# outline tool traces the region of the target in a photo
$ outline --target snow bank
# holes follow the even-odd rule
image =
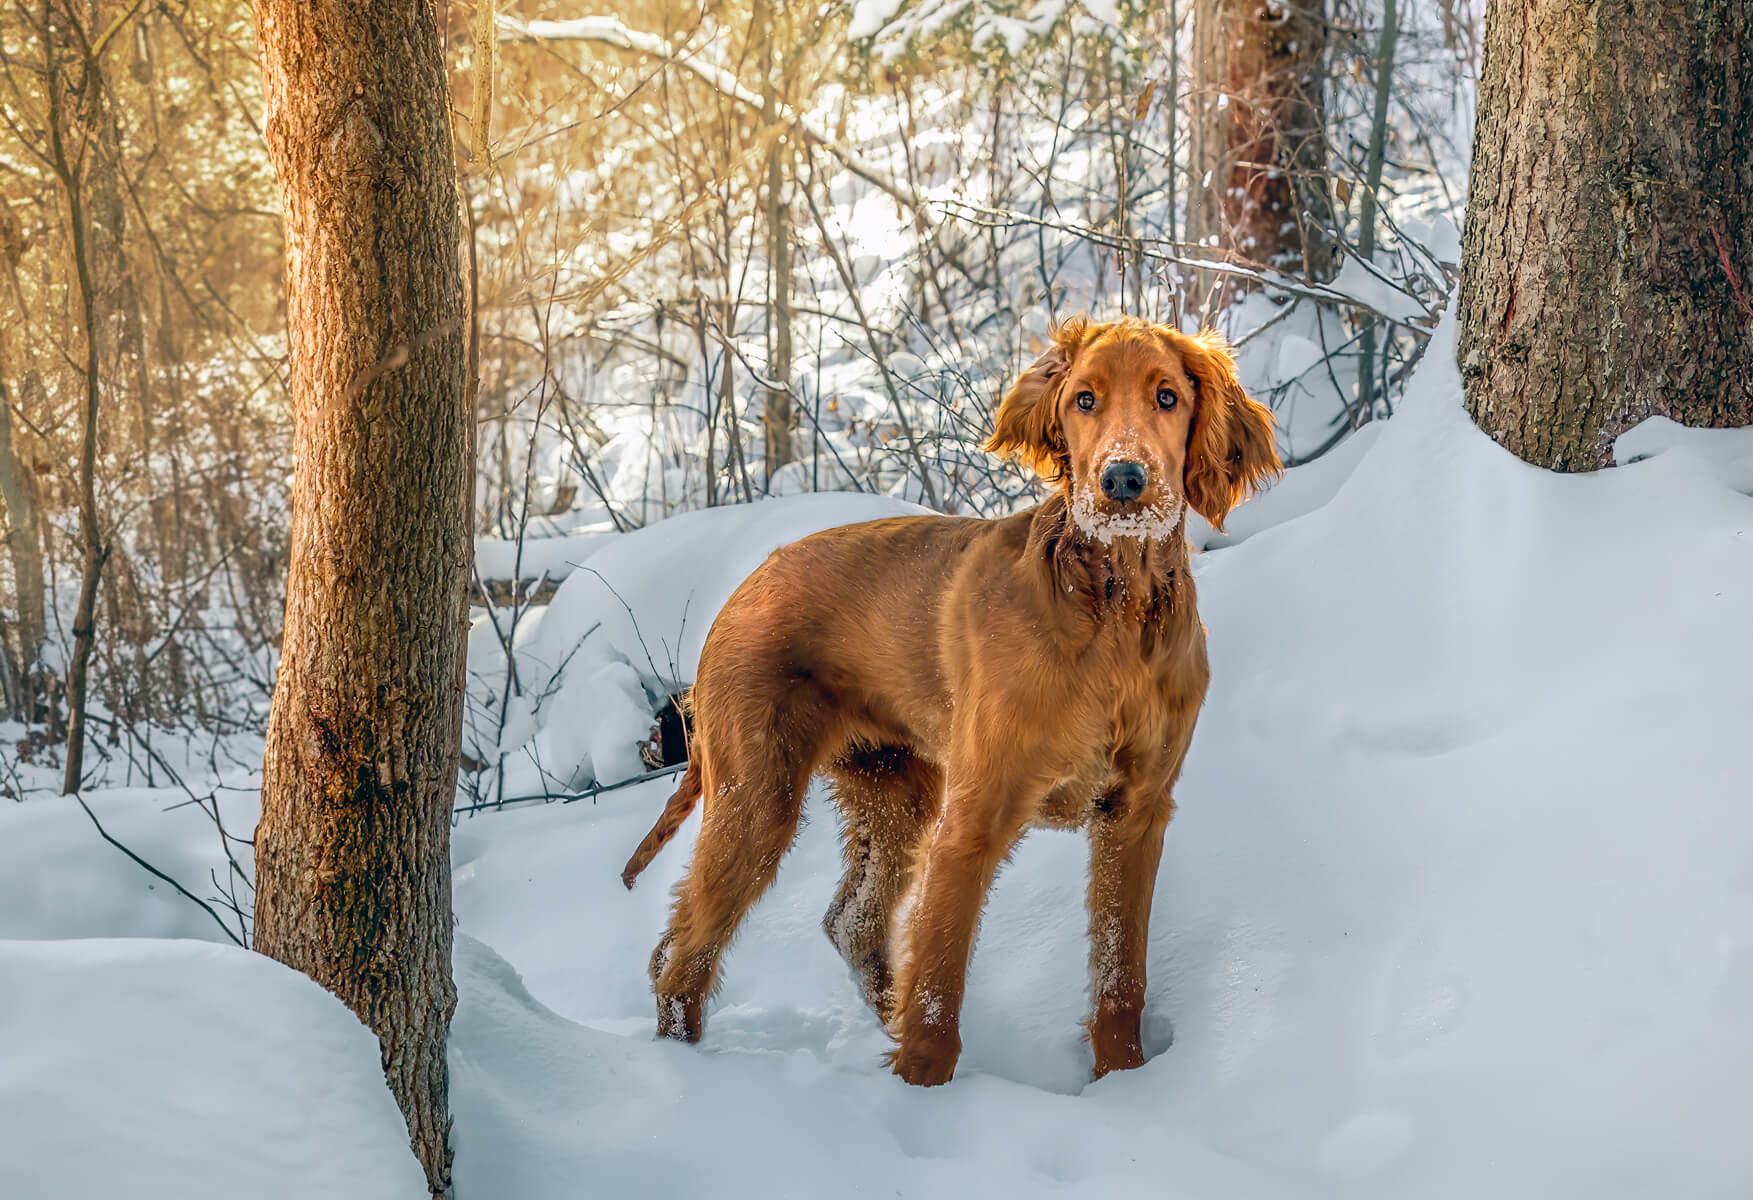
[[[224,938],[212,917],[105,843],[74,799],[52,795],[17,804],[0,803],[0,938]],[[188,802],[187,794],[169,789],[119,788],[88,794],[86,800],[107,833],[202,897],[215,894],[207,872],[223,880],[229,870],[213,820]],[[248,839],[259,817],[259,793],[220,790],[221,815],[232,835]],[[234,847],[245,869],[251,867],[249,845]],[[247,899],[247,887],[236,888]]]
[[[514,540],[481,537],[475,540],[475,570],[484,581],[532,580],[544,578],[556,580],[565,578],[587,557],[617,535],[603,531],[585,531],[552,536],[530,536],[520,545]]]
[[[196,942],[157,940],[0,942],[0,1192],[13,1200],[195,1200],[200,1197],[302,1200],[315,1196],[368,1200],[425,1195],[423,1177],[408,1148],[406,1126],[381,1077],[376,1040],[341,1003],[308,979],[259,955]]]
[[[602,542],[572,570],[547,607],[531,612],[518,629],[513,649],[520,692],[504,703],[505,657],[489,616],[478,617],[470,636],[470,696],[464,750],[474,761],[490,763],[504,755],[507,796],[574,789],[594,781],[615,782],[643,772],[637,748],[648,736],[665,693],[692,682],[704,639],[715,614],[745,577],[776,547],[833,525],[928,511],[903,501],[869,494],[815,493],[687,513]]]
[[[1218,533],[1197,513],[1189,512],[1187,531],[1189,542],[1197,548],[1207,549],[1233,545],[1267,528],[1278,525],[1318,509],[1333,497],[1351,474],[1384,425],[1374,421],[1351,434],[1320,458],[1291,470],[1248,503],[1243,504],[1227,517],[1224,533]]]

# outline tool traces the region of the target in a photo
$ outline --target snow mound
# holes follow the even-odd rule
[[[382,1078],[377,1041],[340,1002],[310,980],[263,957],[233,948],[173,940],[0,942],[0,1177],[0,1194],[14,1200],[197,1200],[202,1197],[301,1200],[316,1196],[367,1200],[424,1195],[424,1179],[410,1151],[404,1121]]]
[[[1288,471],[1282,478],[1232,512],[1220,534],[1198,513],[1189,512],[1187,531],[1189,542],[1197,548],[1208,549],[1234,545],[1261,531],[1304,515],[1324,505],[1337,493],[1380,432],[1383,424],[1373,421],[1350,435],[1322,457]]]
[[[212,917],[105,843],[73,798],[53,796],[18,804],[0,803],[0,938],[49,939],[99,937],[178,938],[224,938]],[[223,881],[229,870],[214,823],[181,792],[169,789],[119,788],[88,794],[84,799],[108,833],[149,862],[204,897],[215,895],[208,873]],[[220,789],[221,814],[231,834],[247,838],[259,818],[259,793]],[[235,848],[246,870],[251,866],[249,845]],[[236,888],[247,903],[248,888]]]
[[[1614,443],[1615,462],[1628,465],[1665,454],[1673,454],[1690,459],[1730,488],[1745,493],[1753,493],[1753,427],[1732,429],[1702,429],[1683,426],[1665,417],[1652,417],[1620,436]]]
[[[518,691],[505,701],[506,658],[490,617],[478,617],[469,639],[470,691],[464,748],[470,758],[487,764],[505,758],[507,795],[535,794],[627,779],[645,770],[637,752],[666,693],[691,682],[712,619],[741,581],[777,547],[831,526],[929,511],[902,500],[859,493],[816,493],[690,512],[601,542],[570,572],[546,608],[532,611],[518,629],[513,648]]]

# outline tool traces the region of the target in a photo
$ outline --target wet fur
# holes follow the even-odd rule
[[[693,693],[694,737],[689,772],[622,875],[628,887],[703,797],[701,837],[651,965],[661,1035],[697,1041],[725,948],[793,840],[809,779],[825,774],[843,819],[845,873],[823,925],[896,1040],[892,1069],[914,1084],[947,1082],[960,1052],[959,1019],[966,966],[992,876],[1031,824],[1089,830],[1092,1009],[1085,1022],[1098,1074],[1143,1063],[1139,1033],[1151,895],[1177,778],[1210,677],[1182,524],[1188,505],[1219,526],[1230,508],[1278,468],[1271,415],[1242,392],[1224,341],[1133,320],[1098,325],[1079,318],[1058,328],[1051,346],[1004,397],[988,449],[1023,460],[1056,487],[1041,506],[998,521],[925,515],[830,529],[778,550],[733,594],[708,635]],[[1148,464],[1151,488],[1123,512],[1088,489],[1118,453]],[[1098,535],[1109,518],[1117,529],[1150,528],[1153,511],[1167,528],[1163,536]],[[1101,396],[1092,413],[1074,406],[1080,390]]]

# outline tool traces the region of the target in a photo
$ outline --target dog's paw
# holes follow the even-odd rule
[[[953,1078],[960,1051],[959,1036],[949,1034],[915,1042],[904,1041],[887,1055],[887,1060],[893,1072],[909,1084],[928,1087],[945,1084]]]
[[[1094,1055],[1094,1077],[1099,1078],[1113,1071],[1134,1069],[1143,1066],[1145,1059],[1141,1043],[1139,1016],[1135,1013],[1113,1016],[1106,1020],[1096,1018],[1087,1023],[1086,1030]]]
[[[657,1035],[661,1038],[668,1038],[690,1043],[699,1042],[703,1031],[704,998],[699,996],[665,995],[660,992],[657,996]]]

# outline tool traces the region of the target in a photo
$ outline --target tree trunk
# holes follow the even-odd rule
[[[1490,0],[1464,246],[1457,351],[1469,409],[1481,429],[1529,463],[1560,470],[1589,470],[1609,464],[1613,437],[1650,415],[1662,414],[1695,426],[1753,423],[1753,34],[1745,0],[1665,0],[1634,6],[1625,0],[1583,6],[1556,0]]]
[[[776,143],[769,152],[768,171],[767,232],[769,284],[770,288],[767,375],[784,386],[766,389],[764,411],[765,451],[765,475],[768,481],[780,467],[794,459],[792,398],[790,390],[792,354],[791,269],[790,265],[791,235],[789,213],[784,186],[783,143]]]
[[[791,309],[791,231],[785,182],[788,141],[782,136],[774,141],[767,153],[766,212],[766,237],[768,277],[767,376],[783,386],[766,389],[763,418],[765,479],[770,482],[774,472],[794,458],[792,397],[790,392],[792,348]],[[762,115],[764,127],[771,129],[777,118],[777,84],[774,66],[776,33],[773,7],[765,0],[755,0],[750,29],[762,42]]]
[[[83,554],[81,584],[73,626],[74,639],[67,679],[68,709],[67,745],[62,794],[77,793],[81,784],[85,735],[89,663],[94,645],[97,593],[108,550],[102,539],[95,492],[95,467],[100,396],[97,302],[84,192],[85,180],[83,162],[90,148],[68,145],[79,117],[68,106],[86,105],[87,114],[103,101],[91,91],[101,87],[74,14],[45,4],[44,23],[45,85],[48,98],[50,166],[67,200],[70,242],[83,342],[81,444],[78,468],[80,524]],[[64,75],[61,51],[69,45],[84,59],[75,84]]]
[[[468,407],[458,209],[437,17],[428,0],[254,0],[266,102],[266,141],[279,178],[287,239],[288,317],[296,454],[283,650],[267,737],[257,855],[256,945],[260,950],[310,975],[341,997],[380,1038],[386,1075],[434,1195],[449,1186],[446,1038],[454,1004],[449,834],[459,753],[473,428]]]
[[[45,591],[41,545],[38,533],[38,498],[35,478],[14,448],[11,415],[12,397],[7,382],[9,374],[4,331],[0,331],[0,503],[4,504],[6,516],[5,538],[16,587],[16,631],[10,647],[0,646],[0,652],[12,659],[13,718],[33,724],[50,720],[50,686],[43,657],[46,628]]]
[[[1191,144],[1186,237],[1194,241],[1215,239],[1219,247],[1311,280],[1331,279],[1334,267],[1325,131],[1326,0],[1198,0],[1195,8]]]
[[[1398,32],[1397,0],[1383,0],[1383,20],[1374,67],[1376,76],[1373,115],[1360,208],[1358,254],[1364,263],[1372,263],[1376,245],[1376,220],[1377,200],[1384,164],[1390,95]],[[1362,314],[1363,325],[1359,335],[1358,399],[1357,420],[1373,419],[1376,400],[1376,322],[1373,314]]]
[[[39,491],[35,474],[15,446],[12,417],[14,398],[10,383],[16,368],[7,328],[0,327],[0,501],[6,513],[4,537],[16,587],[14,634],[10,652],[13,674],[13,718],[30,723],[53,722],[51,682],[42,656],[46,637],[46,607],[42,542],[39,536]],[[25,248],[16,216],[0,204],[0,261],[17,302],[16,318],[22,326],[28,318],[16,268]],[[26,372],[24,392],[29,393],[35,372]]]

